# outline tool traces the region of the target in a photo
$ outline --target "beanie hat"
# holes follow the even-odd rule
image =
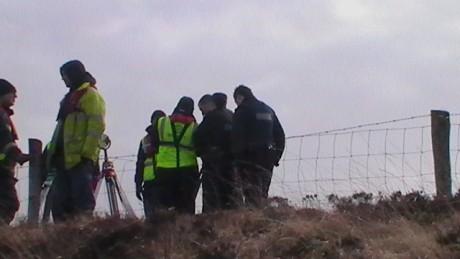
[[[160,117],[163,117],[167,115],[161,110],[156,110],[152,113],[151,117],[150,122],[153,123],[157,121]]]
[[[82,62],[78,60],[71,60],[62,65],[60,69],[61,76],[66,75],[73,84],[79,84],[83,82],[87,76],[86,70]]]
[[[9,82],[8,81],[4,79],[0,79],[0,96],[2,96],[7,94],[13,92],[15,93],[16,91],[15,87]]]
[[[174,113],[181,113],[188,116],[192,116],[193,115],[194,107],[194,102],[192,98],[185,96],[184,95],[179,101],[175,109],[174,108]]]

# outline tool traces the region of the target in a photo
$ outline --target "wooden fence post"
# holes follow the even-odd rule
[[[41,181],[41,165],[42,143],[39,139],[29,139],[29,153],[31,156],[29,163],[29,189],[28,218],[28,222],[34,224],[38,224],[39,217],[40,203]]]
[[[434,160],[434,164],[436,188],[436,192],[437,196],[446,197],[451,197],[452,195],[451,164],[450,163],[450,147],[449,143],[450,131],[450,121],[449,112],[445,111],[435,110],[431,110],[431,126],[432,144]]]

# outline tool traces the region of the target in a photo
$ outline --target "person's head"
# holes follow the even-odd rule
[[[0,106],[7,108],[9,108],[14,105],[16,97],[17,97],[16,90],[14,86],[11,83],[4,79],[0,79]]]
[[[203,115],[207,115],[210,112],[216,109],[216,105],[212,95],[206,94],[199,100],[198,106]]]
[[[217,92],[213,94],[212,97],[216,106],[218,109],[222,109],[226,108],[227,102],[227,95],[225,93]]]
[[[174,113],[179,113],[188,116],[193,116],[194,106],[194,102],[192,98],[185,96],[179,100],[179,101],[176,107],[173,112]]]
[[[60,73],[62,78],[65,83],[66,86],[70,88],[76,88],[78,87],[86,81],[88,80],[88,75],[86,70],[82,62],[78,60],[72,60],[67,62],[60,67]]]
[[[244,100],[250,98],[254,98],[254,96],[251,89],[248,87],[244,85],[239,85],[239,86],[235,88],[233,96],[236,104],[239,106]]]
[[[156,123],[160,117],[163,117],[167,115],[161,110],[155,110],[152,114],[150,120],[150,121],[152,125],[156,124]]]

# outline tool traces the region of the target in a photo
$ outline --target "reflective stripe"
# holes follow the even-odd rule
[[[155,179],[155,173],[154,175],[155,167],[155,163],[153,158],[147,158],[144,163],[143,180],[146,181],[150,181]]]
[[[7,154],[1,153],[0,156],[0,161],[3,161],[5,159],[6,155]]]
[[[256,120],[263,120],[272,121],[272,114],[270,113],[256,113]]]
[[[154,164],[153,160],[152,159],[148,159],[151,161],[146,160],[145,164],[143,165],[148,166],[153,166]]]
[[[96,121],[98,122],[102,122],[100,123],[104,122],[104,116],[98,115],[89,115],[88,118],[90,120]]]
[[[87,134],[87,138],[91,138],[98,141],[101,139],[102,135],[100,132],[96,132],[88,131]]]

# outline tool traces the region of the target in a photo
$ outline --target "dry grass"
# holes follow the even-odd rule
[[[147,225],[139,220],[117,219],[111,218],[82,219],[64,224],[36,226],[24,224],[14,227],[1,227],[0,232],[0,257],[7,258],[198,258],[202,259],[211,258],[460,258],[460,214],[457,210],[457,196],[448,200],[431,200],[419,193],[373,201],[363,199],[335,200],[336,211],[328,212],[311,209],[296,209],[286,206],[261,210],[242,210],[220,212],[208,215],[182,216],[169,213],[163,215],[162,221],[156,225]]]

